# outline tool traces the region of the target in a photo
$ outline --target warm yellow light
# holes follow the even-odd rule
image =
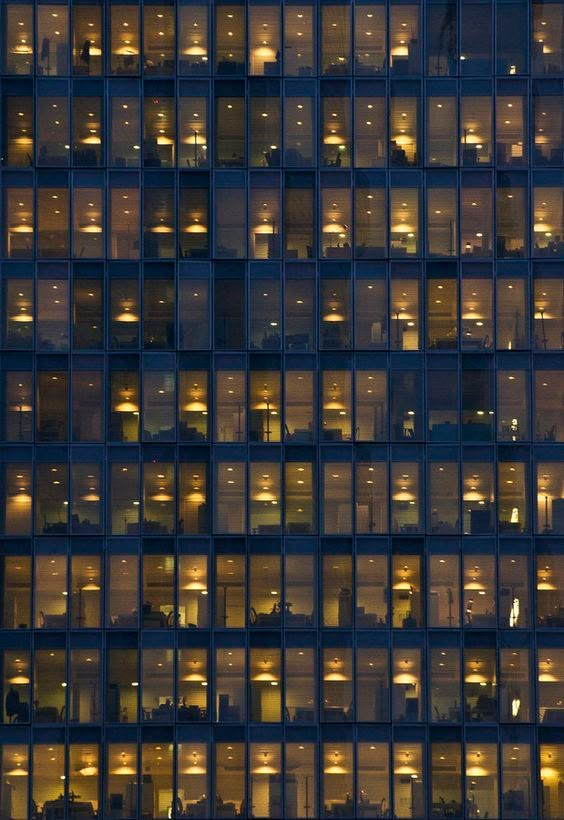
[[[408,672],[401,672],[393,676],[393,681],[395,684],[408,685],[416,685],[418,682],[417,678],[412,674]]]
[[[14,225],[10,226],[9,231],[15,234],[24,233],[26,234],[33,233],[33,226],[28,224],[21,223]]]
[[[484,777],[490,774],[489,770],[488,770],[483,767],[478,765],[474,765],[467,768],[466,773],[467,777]]]
[[[206,146],[207,142],[205,135],[202,135],[195,131],[192,135],[184,137],[182,141],[184,144],[193,145],[197,145]]]
[[[486,589],[485,585],[474,579],[474,580],[464,583],[464,590],[477,591],[482,591]]]
[[[131,323],[136,322],[140,319],[137,315],[131,312],[124,311],[115,317],[115,321],[126,323]]]
[[[553,591],[557,589],[557,587],[553,584],[546,580],[541,580],[537,585],[537,590],[542,591]]]
[[[476,672],[471,673],[465,677],[465,683],[472,683],[483,684],[487,683],[487,679],[482,675]]]
[[[183,409],[188,412],[207,412],[207,405],[200,399],[195,397],[185,405]]]
[[[26,323],[33,322],[33,316],[27,312],[23,312],[18,314],[14,314],[9,317],[11,321],[15,322]]]
[[[270,682],[279,680],[272,673],[267,671],[263,671],[254,676],[253,675],[253,680],[259,682]]]
[[[401,490],[393,494],[393,500],[396,501],[408,502],[416,500],[413,494],[406,490]]]
[[[336,145],[338,146],[343,144],[343,137],[336,134],[330,134],[325,136],[323,142],[327,145]]]
[[[199,45],[195,44],[183,50],[182,49],[182,54],[188,56],[204,56],[207,54],[207,50]]]
[[[111,773],[117,775],[135,775],[136,771],[132,766],[122,765],[111,771]]]
[[[478,145],[484,142],[480,137],[473,133],[466,133],[462,138],[462,142],[467,145]]]
[[[139,53],[137,49],[130,46],[125,45],[118,48],[113,53],[118,56],[135,56]]]
[[[15,685],[26,685],[30,683],[30,678],[22,674],[18,674],[8,680],[9,683]]]
[[[7,776],[13,777],[22,776],[28,776],[28,772],[25,768],[21,767],[16,767],[4,773]]]
[[[151,500],[155,501],[164,502],[168,502],[173,500],[173,496],[164,492],[159,492],[151,496]]]
[[[90,776],[94,776],[98,774],[98,769],[94,764],[90,763],[78,770],[81,775],[86,777]]]
[[[127,399],[119,403],[114,407],[114,411],[126,413],[127,412],[133,413],[138,412],[139,409],[138,406],[128,399]]]

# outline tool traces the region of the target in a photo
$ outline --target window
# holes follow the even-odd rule
[[[214,719],[220,723],[245,721],[246,716],[246,702],[247,696],[245,666],[245,650],[237,648],[230,649],[218,648],[216,652],[216,667],[215,686],[216,698]],[[261,695],[265,688],[261,683],[256,691],[255,703],[257,710],[256,714],[260,717],[261,713]],[[272,677],[265,682],[269,687],[266,691],[270,692],[270,681],[276,679]],[[273,703],[265,696],[265,708]],[[269,658],[267,653],[266,664],[268,669]],[[265,671],[267,675],[272,674]],[[257,669],[256,674],[260,674]]]
[[[178,657],[178,682],[177,687],[178,691],[177,700],[178,704],[177,717],[178,721],[200,721],[208,719],[208,673],[207,650],[195,648],[184,648],[179,650]]]
[[[64,788],[61,783],[65,778],[65,747],[61,744],[54,744],[50,746],[45,743],[33,744],[33,756],[32,760],[33,770],[31,793],[31,800],[42,810],[46,803],[56,801]]]
[[[449,462],[433,462],[428,465],[428,483],[429,507],[427,515],[427,529],[433,533],[454,534],[459,530],[459,493],[458,464]]]
[[[442,648],[434,647],[430,651],[430,664],[431,670],[430,683],[429,718],[431,722],[448,723],[461,723],[460,696],[461,675],[460,670],[460,654],[458,648],[446,646]]]
[[[449,742],[431,743],[431,799],[434,803],[443,801],[452,808],[454,816],[462,814],[462,783],[461,760],[461,748],[459,743]]]
[[[215,597],[216,607],[215,623],[216,627],[229,628],[237,628],[244,627],[247,621],[246,614],[246,570],[244,557],[239,555],[217,555],[216,560],[216,593]]]
[[[174,72],[175,44],[175,16],[173,7],[166,5],[152,6],[147,4],[143,9],[144,35],[144,70],[147,75],[158,74],[170,74]]]
[[[144,648],[142,652],[141,669],[142,721],[172,722],[174,718],[173,695],[173,649]]]
[[[218,818],[224,810],[222,805],[229,803],[239,807],[244,804],[245,798],[246,769],[245,756],[245,747],[243,743],[218,743],[214,745],[215,757],[215,779],[217,794],[221,796],[221,802],[216,796],[212,810],[212,816]]]
[[[350,441],[352,437],[352,380],[350,371],[344,370],[323,370],[322,375],[322,438],[326,441]]]
[[[203,628],[208,626],[209,617],[208,613],[209,605],[208,594],[208,579],[207,560],[205,555],[180,555],[178,561],[178,626]]]
[[[138,757],[136,744],[130,743],[112,742],[107,744],[106,768],[107,772],[105,799],[106,811],[111,818],[118,809],[113,807],[120,804],[119,812],[123,810],[124,817],[134,817],[137,809],[137,795],[136,790],[131,788],[132,779],[137,775]]]
[[[140,100],[136,97],[111,96],[109,106],[110,126],[108,135],[109,141],[109,161],[112,166],[133,168],[139,166],[141,158],[140,113]],[[128,9],[133,7],[121,7]]]
[[[379,74],[385,72],[386,66],[386,23],[384,6],[375,4],[362,4],[355,8],[354,14],[355,36],[354,48],[355,70],[356,74],[370,75]]]
[[[563,49],[562,45],[563,27],[563,21],[562,10],[553,4],[541,2],[534,2],[533,7],[532,56],[533,72],[538,75],[561,73],[563,64]]]
[[[405,818],[412,817],[421,818],[425,816],[425,795],[423,775],[423,749],[420,743],[395,742],[393,746],[394,788],[394,812],[398,818]]]
[[[317,714],[316,707],[315,658],[313,649],[306,647],[302,649],[287,648],[285,655],[285,711],[286,721],[299,724],[313,723],[316,719]]]
[[[208,64],[208,7],[201,5],[190,5],[179,8],[179,30],[178,37],[180,54],[178,71],[182,74],[195,75],[205,74],[209,71]]]
[[[284,611],[286,626],[312,626],[315,622],[316,615],[315,610],[316,597],[315,593],[316,585],[316,564],[312,555],[287,553],[285,559],[285,587],[286,597]]]
[[[482,628],[496,628],[495,562],[492,555],[465,555],[463,565],[464,609],[464,623],[467,627]]]
[[[420,35],[419,7],[415,5],[394,4],[390,5],[389,34],[389,63],[392,74],[420,74],[420,52],[421,48]]]
[[[187,463],[182,462],[179,467],[178,518],[178,534],[196,534],[207,533],[209,529],[208,476],[208,465],[204,463],[191,462]]]
[[[324,626],[341,627],[351,627],[353,622],[352,571],[352,559],[350,555],[324,555],[323,560],[323,576],[322,580],[323,602],[323,622]]]
[[[454,166],[457,162],[456,127],[456,111],[457,105],[455,97],[445,96],[434,96],[428,95],[427,100],[427,161],[429,165],[438,166]]]
[[[101,679],[100,652],[96,649],[72,649],[70,653],[70,680],[69,703],[69,720],[76,723],[99,723],[101,719]]]
[[[524,164],[527,156],[527,143],[525,139],[526,127],[523,97],[503,94],[499,94],[497,98],[496,113],[496,153],[498,165],[505,165],[518,166]]]
[[[373,628],[386,626],[388,621],[388,610],[387,557],[383,555],[358,555],[356,559],[356,611],[355,615],[357,628]]]
[[[140,503],[139,480],[139,466],[135,464],[112,464],[110,472],[110,504],[111,532],[115,535],[134,535],[139,534],[139,509]]]
[[[37,57],[37,70],[38,74],[49,77],[69,75],[68,41],[69,37],[68,31],[69,27],[68,10],[62,5],[47,4],[37,8],[37,42],[41,44]]]
[[[33,70],[34,39],[33,34],[33,9],[31,5],[17,4],[8,4],[6,8],[6,13],[4,23],[4,69],[8,74],[29,75]]]
[[[52,724],[63,722],[66,705],[67,673],[66,653],[64,649],[42,649],[36,651],[34,656],[33,693],[33,701],[34,705],[33,718],[35,722],[47,723]]]
[[[249,667],[250,675],[250,721],[255,722],[267,723],[272,722],[281,722],[281,693],[280,689],[281,679],[281,654],[279,649],[258,649],[251,648],[250,653]]]
[[[138,722],[139,689],[138,652],[132,648],[121,648],[119,649],[109,649],[107,653],[106,679],[107,683],[106,696],[106,721],[110,723],[117,723]]]
[[[143,559],[142,594],[143,598],[142,613],[142,626],[153,629],[174,626],[176,617],[174,603],[174,582],[175,562],[173,556],[162,555],[145,555]]]
[[[458,439],[458,396],[459,392],[458,375],[455,370],[439,368],[428,370],[427,379],[428,436],[430,441],[452,441]]]
[[[107,604],[107,626],[112,626],[120,628],[137,628],[139,613],[139,593],[138,589],[139,577],[138,562],[133,555],[109,555],[107,567],[107,585],[108,589]]]
[[[562,744],[548,744],[544,743],[540,745],[539,754],[540,769],[543,785],[543,792],[547,796],[543,805],[543,817],[551,820],[557,817],[558,808],[553,808],[554,804],[550,799],[555,793],[557,789],[557,781],[558,775],[561,765],[563,751]]]
[[[353,720],[353,677],[352,672],[353,656],[352,649],[344,647],[330,647],[323,650],[322,690],[323,708],[321,719],[324,722],[347,722]]]
[[[392,500],[391,509],[391,522],[392,532],[414,533],[420,531],[421,525],[420,496],[420,478],[418,464],[398,462],[392,464],[391,483]]]
[[[461,164],[469,167],[490,164],[492,160],[492,101],[490,96],[471,96],[462,95],[461,100],[460,123]]]
[[[247,497],[246,486],[246,465],[242,463],[229,463],[223,462],[216,465],[215,499],[215,527],[216,532],[241,533],[246,531],[246,501]]]
[[[308,77],[315,73],[315,51],[313,43],[314,14],[312,5],[301,4],[284,7],[284,73],[288,75]]]
[[[494,723],[498,720],[497,713],[497,696],[495,650],[489,647],[475,647],[466,649],[464,663],[465,716],[467,721]]]
[[[112,74],[137,74],[139,70],[140,37],[139,32],[139,14],[136,7],[127,5],[112,5],[110,9],[110,69]]]
[[[392,558],[392,626],[396,628],[411,628],[423,625],[422,618],[421,583],[421,563],[418,556],[409,555],[401,556],[395,554]]]
[[[419,251],[419,211],[418,192],[414,189],[403,189],[393,188],[390,192],[389,235],[391,256],[400,257],[418,255]]]
[[[249,621],[251,626],[263,627],[268,626],[279,626],[282,620],[281,591],[281,566],[280,557],[276,555],[250,555],[249,576],[250,583],[249,594]]]
[[[31,624],[31,558],[25,554],[20,556],[3,556],[1,560],[2,566],[2,594],[3,606],[0,611],[2,619],[2,628],[15,629],[29,629]]]
[[[420,649],[404,648],[394,649],[392,655],[392,720],[396,721],[419,722],[422,717],[422,689],[421,666],[421,654]]]
[[[389,665],[387,649],[371,649],[358,647],[356,661],[356,717],[357,721],[380,722],[389,720]]]
[[[498,421],[498,439],[506,441],[529,440],[528,419],[528,373],[524,371],[513,371],[499,370],[497,376],[497,385],[498,407],[497,417]]]
[[[328,534],[347,534],[352,532],[352,465],[338,462],[323,464],[323,533]]]
[[[3,530],[6,535],[30,535],[32,528],[32,473],[30,464],[15,464],[11,463],[4,466],[4,506],[2,519]]]
[[[419,164],[418,153],[418,100],[414,97],[391,96],[390,101],[390,165],[398,167],[402,167]]]
[[[285,784],[286,813],[288,817],[303,818],[309,815],[316,816],[317,812],[317,768],[315,764],[315,748],[313,743],[300,744],[296,743],[285,743],[285,757],[287,770],[295,771],[296,782],[292,777],[287,777]],[[297,794],[293,783],[297,782]]]
[[[243,7],[234,5],[226,5],[216,9],[215,30],[215,68],[217,74],[236,75],[243,74],[245,67],[245,16]]]
[[[177,799],[183,799],[184,806],[188,811],[201,812],[210,817],[209,800],[207,793],[208,761],[208,750],[205,743],[186,742],[177,744]]]
[[[181,97],[177,99],[179,122],[179,162],[181,167],[198,168],[206,167],[208,163],[208,129],[207,117],[208,103],[206,97]]]
[[[280,57],[280,11],[278,6],[250,6],[249,11],[249,73],[255,75],[265,75],[269,76],[281,74]]]
[[[10,816],[12,820],[24,820],[28,815],[29,764],[29,753],[28,746],[23,744],[5,744],[1,769],[0,796],[3,802],[10,799],[11,811]],[[37,775],[35,781],[37,794]]]
[[[514,723],[526,722],[531,720],[530,655],[529,649],[523,648],[512,649],[505,648],[500,650],[500,718],[503,722]]]
[[[95,627],[100,627],[101,601],[101,575],[100,560],[98,556],[92,556],[72,555],[71,560],[71,581],[70,612],[71,626],[76,628]]]
[[[6,256],[15,259],[24,259],[32,257],[34,246],[34,209],[32,191],[28,188],[5,188],[4,200],[6,211],[11,214],[11,221],[7,222],[3,237],[3,245]],[[14,281],[15,290],[17,295],[23,290],[22,297],[25,301],[16,305],[15,312],[7,315],[7,340],[10,347],[27,347],[31,346],[33,316],[28,309],[33,307],[31,288],[31,283],[20,282],[23,287],[18,287]],[[20,313],[25,318],[23,322],[21,318],[14,319]]]

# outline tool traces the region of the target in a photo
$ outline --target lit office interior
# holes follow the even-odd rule
[[[489,2],[223,3],[7,3],[0,10],[0,820],[164,820],[168,818],[437,818],[517,820],[564,818],[564,320],[564,14],[558,2]]]

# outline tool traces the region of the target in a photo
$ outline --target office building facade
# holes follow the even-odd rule
[[[564,818],[564,9],[562,3],[480,0],[309,2],[22,2],[2,1],[0,52],[0,436],[0,820],[200,818]]]

